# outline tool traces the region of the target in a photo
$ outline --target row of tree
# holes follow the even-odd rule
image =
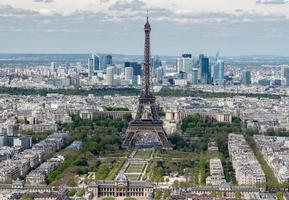
[[[92,94],[96,96],[115,95],[132,96],[136,96],[140,94],[140,89],[131,87],[132,88],[103,88],[81,89],[49,89],[45,88],[41,89],[31,88],[18,88],[1,86],[0,89],[0,94],[21,95],[38,95],[45,96],[51,93],[56,93],[66,95],[85,95]],[[264,98],[279,99],[285,95],[266,94],[248,93],[241,93],[235,94],[237,93],[219,92],[218,93],[212,92],[207,92],[199,90],[190,90],[176,89],[172,89],[168,87],[163,87],[160,91],[156,93],[157,96],[170,97],[190,97],[213,98],[225,98],[239,96],[253,97],[260,98]]]
[[[228,182],[236,183],[235,177],[235,173],[231,162],[229,157],[228,146],[228,134],[233,132],[236,133],[240,133],[241,131],[240,127],[241,119],[233,117],[232,121],[231,123],[217,122],[216,120],[209,118],[203,118],[198,114],[196,114],[183,119],[180,128],[180,132],[172,134],[169,139],[176,149],[182,151],[190,152],[194,152],[198,155],[207,155],[205,160],[198,158],[194,159],[194,172],[200,175],[195,175],[195,184],[204,184],[205,179],[208,175],[208,160],[211,156],[210,157],[211,153],[208,153],[208,143],[211,141],[215,141],[219,149],[220,155],[224,169],[225,175]]]
[[[107,118],[105,119],[99,118],[91,120],[83,120],[77,115],[72,115],[72,123],[62,125],[64,129],[70,133],[72,140],[80,140],[83,144],[83,148],[79,151],[65,149],[60,153],[65,156],[65,161],[54,171],[48,175],[47,180],[48,183],[54,183],[55,185],[59,185],[61,181],[65,180],[65,184],[71,186],[75,186],[76,182],[73,177],[77,174],[85,174],[88,172],[96,172],[96,179],[105,179],[110,173],[113,168],[117,163],[117,160],[113,159],[112,160],[103,162],[97,159],[99,157],[114,152],[120,152],[122,140],[121,135],[122,131],[127,127],[128,121],[126,118],[120,119]],[[65,176],[68,172],[74,174],[67,177]]]

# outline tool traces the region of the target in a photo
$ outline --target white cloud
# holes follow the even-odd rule
[[[21,6],[2,5],[0,0],[0,35],[6,37],[0,37],[0,51],[13,51],[30,47],[36,51],[43,49],[49,51],[65,51],[69,50],[75,52],[86,51],[90,48],[99,48],[94,50],[99,52],[103,51],[119,53],[142,53],[143,34],[142,30],[146,15],[146,9],[149,9],[153,31],[152,36],[155,46],[153,51],[162,54],[177,54],[191,49],[198,51],[215,48],[235,54],[249,54],[246,50],[258,53],[266,52],[271,53],[282,51],[279,44],[289,43],[288,16],[282,12],[273,12],[265,6],[256,5],[256,0],[250,0],[257,8],[262,7],[258,12],[254,9],[235,8],[230,11],[218,10],[194,10],[189,7],[183,7],[180,3],[174,10],[159,3],[153,4],[151,0],[146,1],[136,0],[93,0],[102,9],[74,9],[70,12],[62,12],[57,6],[59,2],[66,2],[66,0],[56,1],[52,4],[34,3],[32,8],[26,9]],[[71,7],[79,5],[79,1],[75,0]],[[278,10],[286,9],[286,5],[278,6]],[[82,0],[93,5],[92,0]],[[289,47],[284,47],[283,50],[289,51]],[[179,3],[187,0],[178,0]],[[266,38],[266,42],[260,42]],[[167,0],[167,3],[173,1]]]
[[[39,14],[46,16],[51,16],[55,14],[55,12],[51,10],[47,9],[41,9],[37,12],[39,12]]]
[[[55,1],[53,0],[34,0],[34,2],[43,3],[51,3]]]
[[[146,6],[146,3],[142,2],[144,1],[138,0],[118,0],[108,8],[110,9],[108,10],[115,10],[119,11],[132,10],[132,11],[137,10],[143,10],[145,11],[144,7]]]
[[[287,0],[257,0],[256,3],[259,4],[264,4],[271,5],[269,4],[273,5],[271,4],[275,5],[273,4],[277,5],[282,4],[287,4],[289,1]]]

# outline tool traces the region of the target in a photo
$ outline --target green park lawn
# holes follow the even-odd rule
[[[125,172],[128,173],[142,173],[145,167],[145,164],[130,164],[126,170]]]
[[[134,158],[145,159],[149,159],[151,157],[152,151],[150,150],[138,150],[134,157]]]
[[[140,175],[130,174],[128,174],[127,177],[129,180],[139,180],[140,179]]]

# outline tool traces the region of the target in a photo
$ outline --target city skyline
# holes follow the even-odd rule
[[[39,51],[40,47],[54,52],[50,54],[0,54],[0,200],[60,199],[67,200],[230,200],[238,199],[251,200],[289,200],[289,124],[288,120],[289,104],[289,57],[257,56],[222,57],[227,51],[221,48],[223,24],[240,25],[256,25],[264,21],[274,23],[273,14],[255,14],[250,17],[232,14],[230,20],[226,14],[207,15],[205,19],[193,13],[193,9],[180,12],[180,8],[186,0],[179,0],[173,12],[169,7],[161,6],[162,0],[157,1],[158,8],[138,0],[97,0],[101,4],[108,4],[108,10],[90,12],[94,7],[93,2],[87,10],[77,11],[73,10],[77,3],[67,4],[73,6],[59,7],[60,0],[23,0],[28,4],[16,9],[10,5],[0,8],[0,19],[9,23],[12,36],[3,24],[2,49],[15,48],[19,51]],[[241,42],[247,48],[257,48],[244,52],[267,52],[265,39],[267,33],[259,37],[263,30],[259,30],[250,44],[234,38],[240,43],[232,54],[242,50]],[[115,52],[115,47],[128,55],[130,51],[143,56],[129,56],[110,54],[55,54],[55,51],[74,51],[73,45],[80,50],[99,52]],[[287,6],[287,0],[256,0],[253,5],[270,6]],[[186,29],[189,39],[180,37],[184,33],[180,27],[192,27],[199,24],[203,29],[194,28],[200,32],[192,37],[193,30]],[[39,10],[38,5],[54,5],[55,10]],[[159,56],[154,54],[173,53],[180,56]],[[207,25],[216,25],[215,31],[206,30]],[[200,42],[191,47],[191,38]],[[216,39],[216,46],[212,46],[211,35]],[[226,33],[223,38],[227,41],[231,38]],[[146,8],[150,10],[150,14],[142,11]],[[219,0],[218,5],[229,1]],[[13,31],[13,26],[22,28]],[[96,30],[100,30],[99,35],[94,35]],[[251,32],[259,27],[252,26]],[[209,52],[217,47],[219,51]],[[275,44],[272,52],[277,52]],[[23,9],[30,5],[29,11]],[[144,24],[141,31],[139,23]],[[142,15],[146,20],[137,17]],[[137,48],[142,48],[141,54]]]
[[[0,34],[0,41],[2,45],[0,53],[74,53],[97,52],[131,54],[141,55],[143,42],[141,32],[143,20],[148,9],[155,32],[152,35],[152,54],[169,55],[178,55],[183,52],[190,52],[196,55],[200,53],[212,55],[219,51],[224,55],[232,56],[237,55],[288,55],[289,47],[282,45],[289,42],[287,25],[289,25],[289,5],[287,0],[254,0],[236,1],[222,0],[215,2],[208,0],[203,1],[175,0],[166,1],[162,0],[155,1],[149,0],[145,1],[139,0],[88,0],[71,2],[66,0],[24,0],[20,2],[15,0],[0,0],[0,21],[2,25],[2,30]]]

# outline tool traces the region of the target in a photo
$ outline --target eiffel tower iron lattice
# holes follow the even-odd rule
[[[130,123],[125,135],[122,145],[123,148],[133,147],[156,146],[161,146],[164,148],[171,148],[171,144],[168,140],[167,135],[163,127],[163,121],[159,117],[157,112],[156,103],[156,99],[152,92],[151,84],[150,63],[150,36],[151,28],[148,17],[146,23],[144,27],[145,35],[144,60],[143,67],[144,76],[143,83],[143,88],[141,93],[139,99],[136,115],[134,119]]]

